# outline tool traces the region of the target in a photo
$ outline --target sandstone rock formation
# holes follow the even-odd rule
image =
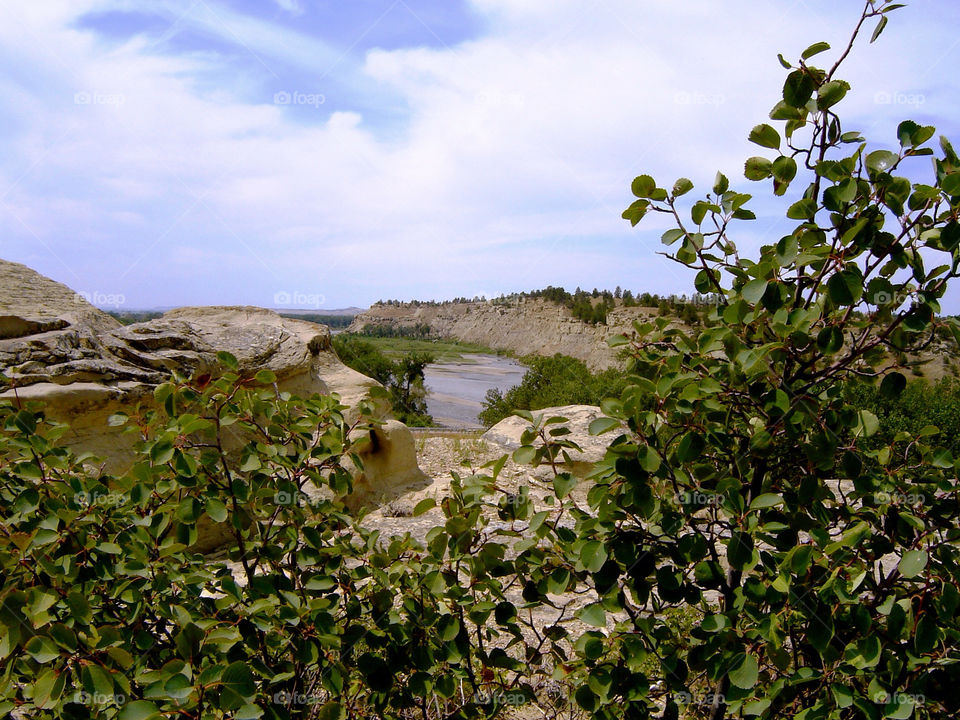
[[[180,308],[152,321],[124,326],[66,287],[22,265],[0,260],[0,371],[16,383],[0,396],[44,401],[48,418],[69,423],[71,430],[64,442],[80,452],[89,451],[106,461],[108,471],[121,472],[130,463],[132,439],[107,425],[109,415],[153,402],[153,389],[176,369],[188,374],[217,370],[216,352],[226,350],[237,357],[242,372],[269,369],[276,374],[278,388],[299,395],[338,393],[345,404],[353,407],[377,383],[342,364],[331,348],[329,328],[308,322],[283,318],[271,311],[252,307],[212,307]],[[399,488],[407,489],[424,477],[417,466],[413,439],[407,427],[395,421],[388,421],[374,432],[363,455],[364,471],[356,480],[357,500],[377,500]]]
[[[576,443],[582,451],[569,450],[571,472],[582,477],[589,474],[593,465],[604,457],[608,445],[616,433],[593,436],[589,434],[589,426],[592,421],[603,416],[601,409],[595,406],[581,405],[569,405],[547,408],[533,412],[534,417],[542,416],[546,419],[557,415],[566,418],[568,422],[562,424],[572,432],[562,438]],[[522,434],[530,427],[530,423],[521,417],[514,415],[499,422],[482,435],[482,440],[502,448],[507,451],[512,451],[520,447]]]
[[[618,365],[616,350],[609,347],[606,341],[611,335],[631,333],[634,320],[644,320],[656,314],[656,309],[645,307],[617,307],[609,312],[606,325],[590,325],[573,316],[569,309],[539,298],[519,298],[508,303],[478,302],[414,306],[410,305],[394,306],[377,304],[355,318],[348,331],[359,332],[366,324],[408,327],[426,323],[436,335],[489,346],[494,349],[509,350],[521,356],[529,354],[548,355],[560,353],[580,359],[595,371]]]

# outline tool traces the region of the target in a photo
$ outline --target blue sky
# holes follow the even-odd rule
[[[0,257],[22,262],[107,305],[137,308],[190,304],[243,304],[323,309],[368,304],[380,298],[438,298],[517,291],[545,286],[621,287],[664,293],[690,293],[693,280],[656,253],[664,226],[656,219],[633,230],[620,218],[633,176],[648,171],[665,184],[687,175],[705,192],[717,170],[725,171],[742,191],[754,193],[759,221],[742,227],[735,239],[746,255],[785,232],[781,206],[764,200],[766,189],[742,179],[742,160],[760,151],[745,140],[751,126],[763,121],[784,80],[775,53],[793,56],[822,38],[839,47],[856,17],[860,3],[819,0],[684,0],[136,0],[39,0],[0,5]],[[897,13],[877,45],[859,45],[843,74],[854,86],[844,105],[849,129],[861,129],[875,147],[895,147],[895,125],[904,118],[934,125],[960,143],[959,2],[922,0]],[[960,313],[960,286],[952,291],[944,309]],[[919,179],[930,172],[925,159],[910,170]]]

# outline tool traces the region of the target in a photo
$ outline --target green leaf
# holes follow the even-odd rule
[[[584,568],[591,572],[598,572],[602,568],[608,557],[604,544],[598,541],[587,541],[582,547],[580,551],[580,561]]]
[[[597,436],[620,427],[620,421],[612,418],[604,417],[600,417],[593,420],[589,425],[588,431],[591,436]]]
[[[256,382],[266,385],[270,385],[276,382],[277,378],[275,374],[271,370],[264,369],[257,372],[255,376]]]
[[[639,198],[650,198],[656,188],[656,182],[650,175],[642,175],[637,177],[636,177],[632,183],[631,188],[634,195]]]
[[[760,146],[779,150],[781,143],[781,139],[779,133],[771,126],[767,124],[760,124],[753,128],[749,136],[750,141]]]
[[[845,81],[837,80],[826,83],[818,90],[817,105],[818,109],[822,110],[830,108],[840,102],[845,96],[850,89],[850,85]]]
[[[723,173],[718,172],[715,178],[715,182],[713,187],[713,191],[717,196],[725,194],[729,188],[729,180]]]
[[[811,45],[801,54],[801,59],[806,60],[831,48],[829,43],[820,41]]]
[[[586,624],[595,627],[602,628],[606,628],[606,613],[601,603],[592,603],[581,608],[577,613],[580,620]]]
[[[232,370],[236,370],[240,367],[237,358],[231,353],[224,351],[219,351],[217,354],[217,358],[220,364]]]
[[[782,495],[771,493],[762,494],[753,499],[750,505],[750,509],[753,510],[767,508],[782,505],[784,501]]]
[[[97,665],[85,665],[81,674],[83,687],[89,695],[98,695],[105,698],[112,696],[114,685],[109,673],[103,668]]]
[[[514,462],[520,465],[528,465],[535,459],[537,452],[535,447],[528,445],[523,445],[515,450],[512,454],[512,458]]]
[[[789,184],[796,177],[797,171],[797,163],[792,157],[786,156],[781,156],[774,161],[772,165],[772,174],[774,178],[783,183]]]
[[[673,192],[674,197],[679,197],[686,194],[694,188],[694,184],[688,178],[680,178],[674,183]]]
[[[224,522],[228,516],[228,510],[225,504],[219,500],[214,498],[210,498],[206,500],[205,510],[208,516],[215,522]]]
[[[746,178],[752,181],[761,181],[771,176],[773,165],[771,161],[763,157],[756,156],[748,159],[745,164],[744,174]]]
[[[758,663],[755,657],[749,654],[744,653],[737,656],[728,674],[730,680],[733,685],[739,688],[747,690],[751,689],[756,686],[759,675],[759,670]]]
[[[898,569],[901,575],[906,578],[912,578],[917,576],[926,568],[928,561],[928,556],[926,552],[921,550],[908,550],[902,556],[898,564]]]
[[[805,70],[796,70],[788,75],[783,88],[783,98],[785,103],[791,107],[802,108],[810,101],[816,88],[813,78]]]
[[[744,285],[741,291],[742,298],[753,305],[757,304],[763,296],[769,284],[767,280],[761,278],[752,280]]]
[[[129,703],[122,708],[116,720],[147,720],[147,718],[152,718],[159,715],[159,708],[153,703],[148,701],[140,700]]]
[[[941,188],[947,195],[954,196],[960,195],[960,172],[958,172],[945,176],[941,184]]]
[[[60,649],[49,638],[38,636],[34,636],[25,644],[24,648],[29,655],[40,664],[45,664],[60,656]]]
[[[858,413],[858,424],[855,430],[855,435],[865,437],[869,437],[873,435],[878,431],[880,424],[879,420],[875,414],[867,410],[860,410]]]
[[[868,154],[865,161],[868,169],[876,173],[885,173],[894,168],[899,161],[899,155],[890,151],[882,150],[878,150]]]
[[[888,22],[888,18],[885,14],[881,19],[874,31],[871,37],[870,42],[871,44],[876,41],[884,30]]]
[[[906,387],[907,381],[904,375],[898,372],[891,372],[886,375],[881,382],[879,389],[882,396],[889,399],[894,399],[900,395]]]
[[[425,498],[416,505],[413,510],[413,516],[419,516],[432,509],[437,505],[435,498]]]
[[[637,200],[628,207],[622,214],[622,218],[630,221],[632,226],[636,226],[648,212],[649,206],[649,202],[646,200]]]

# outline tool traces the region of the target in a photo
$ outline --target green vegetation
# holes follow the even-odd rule
[[[430,426],[434,422],[428,412],[426,402],[427,393],[424,383],[424,368],[435,360],[435,356],[429,353],[416,351],[399,353],[394,359],[379,350],[376,344],[354,335],[338,334],[333,337],[333,347],[343,363],[384,385],[388,392],[395,416],[409,426]]]
[[[891,397],[884,394],[879,387],[865,383],[852,383],[847,386],[848,399],[855,407],[872,412],[879,420],[878,430],[870,440],[871,445],[878,448],[890,446],[895,442],[898,434],[905,433],[912,438],[925,432],[925,428],[934,427],[938,429],[937,442],[960,458],[960,378],[944,378],[934,383],[917,380],[908,383],[899,396]]]
[[[428,324],[419,323],[413,326],[377,324],[366,323],[363,327],[360,332],[355,334],[369,337],[388,338],[407,338],[424,340],[428,340],[433,338],[432,330]]]
[[[328,326],[332,329],[343,329],[348,327],[353,321],[355,315],[333,315],[313,313],[289,313],[279,312],[281,317],[312,322]]]
[[[136,323],[145,322],[162,317],[163,312],[157,311],[107,311],[107,313],[124,325],[128,325]]]
[[[960,323],[936,317],[948,282],[960,276],[960,159],[945,138],[936,153],[925,145],[936,131],[907,120],[898,127],[899,151],[872,148],[835,113],[850,86],[835,75],[851,47],[841,48],[829,70],[814,65],[829,46],[818,42],[789,63],[781,101],[750,138],[774,156],[749,158],[744,174],[782,197],[793,182],[806,182],[804,196],[785,209],[792,231],[751,259],[740,257],[732,236],[754,214],[722,174],[703,198],[684,201],[694,184],[682,177],[667,189],[645,174],[632,183],[637,200],[623,214],[635,225],[653,211],[678,223],[663,235],[669,259],[697,271],[696,289],[719,297],[708,328],[691,332],[659,317],[637,325],[635,336],[613,340],[629,354],[627,386],[590,428],[613,439],[584,490],[559,461],[576,447],[559,418],[530,420],[513,460],[547,468],[549,482],[504,492],[504,456],[467,477],[454,473],[447,497],[423,499],[412,512],[437,520],[422,541],[363,528],[363,512],[345,505],[372,422],[368,402],[350,412],[334,397],[293,398],[276,392],[272,372],[240,377],[235,358],[221,353],[222,375],[172,379],[155,392],[156,409],[109,419],[137,439],[135,463],[128,472],[111,476],[95,459],[75,457],[59,445],[69,429],[46,421],[41,406],[0,400],[0,712],[39,718],[270,718],[424,720],[514,717],[536,702],[532,717],[647,719],[937,720],[960,715],[960,462],[949,446],[956,423],[956,385],[912,386],[888,358],[915,352],[945,328],[960,343]],[[869,19],[877,39],[896,3],[868,0],[850,46]],[[361,338],[344,338],[343,351],[383,369],[386,362]],[[200,554],[196,542],[210,529],[221,531],[223,560]],[[935,158],[926,183],[907,180],[915,156]],[[920,426],[934,417],[944,429]]]
[[[619,397],[626,385],[626,378],[622,370],[612,369],[593,374],[582,361],[568,356],[557,354],[552,357],[528,356],[520,360],[529,367],[520,384],[503,393],[496,389],[488,391],[479,419],[485,426],[490,426],[511,415],[517,410],[533,411],[548,407],[576,404],[598,405],[606,398]]]
[[[412,353],[427,353],[434,357],[433,362],[468,362],[462,355],[469,354],[481,354],[504,355],[503,351],[493,350],[485,346],[449,339],[420,340],[412,338],[385,336],[387,337],[349,334],[340,334],[344,337],[352,337],[360,339],[376,348],[380,352],[392,359],[399,359]]]

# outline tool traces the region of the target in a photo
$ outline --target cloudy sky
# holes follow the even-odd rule
[[[784,75],[776,52],[794,58],[814,40],[841,46],[863,4],[854,0],[143,0],[32,0],[0,3],[0,258],[22,262],[91,296],[98,304],[140,308],[188,304],[243,304],[329,308],[368,304],[380,298],[437,298],[516,291],[556,285],[689,293],[692,279],[656,253],[664,226],[646,222],[634,231],[620,218],[633,176],[646,171],[665,184],[687,175],[705,192],[717,169],[726,172],[743,191],[765,196],[765,188],[742,179],[742,160],[759,152],[744,139],[777,99]],[[895,124],[906,118],[934,125],[960,143],[959,3],[952,0],[916,0],[895,15],[878,44],[858,46],[843,75],[854,87],[844,104],[849,129],[861,129],[876,147],[895,147]],[[746,250],[781,236],[783,207],[758,201],[758,220],[741,229],[737,242]],[[919,178],[930,172],[926,158],[910,170]],[[960,312],[960,287],[946,307]]]

